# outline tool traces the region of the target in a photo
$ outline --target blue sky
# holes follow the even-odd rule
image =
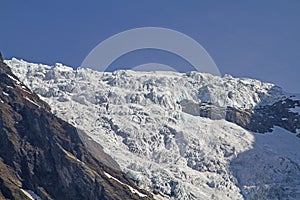
[[[275,83],[290,92],[300,92],[300,68],[299,64],[300,52],[300,0],[285,0],[223,1],[189,1],[167,0],[159,1],[155,0],[149,1],[141,0],[81,1],[67,0],[63,1],[13,0],[7,1],[1,0],[0,9],[1,28],[0,33],[0,47],[5,59],[15,57],[30,61],[51,64],[58,62],[75,67],[79,66],[87,54],[102,41],[115,34],[129,29],[149,26],[169,28],[184,33],[199,42],[209,53],[219,68],[222,74],[231,74],[238,77],[249,77]],[[120,65],[130,65],[138,63],[153,61],[158,62],[168,59],[178,62],[169,55],[164,55],[154,51],[150,52],[136,52],[121,58],[115,62]]]

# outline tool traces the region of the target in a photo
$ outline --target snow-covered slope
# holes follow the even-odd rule
[[[280,88],[268,83],[263,83],[257,80],[234,78],[228,75],[223,78],[197,72],[183,74],[174,72],[136,72],[132,71],[98,72],[87,69],[74,69],[58,64],[52,67],[39,64],[28,63],[21,60],[13,59],[6,62],[23,82],[51,106],[52,112],[77,127],[86,131],[92,138],[103,146],[106,153],[112,156],[119,164],[124,172],[128,173],[140,187],[159,194],[160,198],[193,199],[300,199],[300,140],[296,135],[276,126],[273,132],[264,135],[250,132],[232,123],[222,120],[213,120],[183,113],[180,104],[181,100],[210,103],[223,107],[228,106],[243,109],[257,108],[267,104],[271,104],[288,96]]]

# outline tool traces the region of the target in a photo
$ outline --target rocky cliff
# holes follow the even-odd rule
[[[183,100],[179,103],[182,107],[183,112],[196,116],[204,117],[209,118],[213,120],[217,120],[224,119],[228,121],[236,124],[248,130],[260,133],[272,132],[272,129],[276,126],[283,128],[293,133],[297,133],[297,129],[300,129],[300,116],[297,112],[293,112],[290,110],[300,106],[300,100],[295,100],[289,97],[277,101],[270,105],[266,105],[252,109],[231,107],[232,106],[222,107],[206,103],[196,103],[192,101],[188,100]],[[296,136],[300,137],[299,132]]]

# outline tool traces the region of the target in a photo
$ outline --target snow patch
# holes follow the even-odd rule
[[[58,69],[60,71],[64,72],[73,71],[73,68],[66,66],[64,66],[64,65],[60,63],[56,63],[54,67]]]
[[[33,192],[34,191],[29,190],[19,189],[31,200],[42,200],[38,195]]]
[[[42,107],[41,106],[27,97],[25,97],[26,100],[35,105],[38,107]]]
[[[144,198],[142,197],[146,197],[148,196],[144,194],[133,188],[127,184],[126,184],[122,182],[116,178],[112,176],[106,172],[103,173],[110,179],[112,179],[123,185],[127,186],[130,190],[131,192],[138,195],[138,196]]]
[[[25,86],[21,86],[21,89],[28,94],[33,94],[31,93],[33,92],[29,91],[28,90]]]
[[[8,74],[6,75],[11,79],[17,83],[15,84],[19,84],[18,85],[22,83],[20,81],[16,79],[12,76]]]
[[[2,93],[4,94],[2,95],[9,96],[9,94],[3,91]]]

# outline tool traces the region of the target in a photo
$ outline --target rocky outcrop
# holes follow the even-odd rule
[[[61,119],[51,114],[50,107],[18,80],[18,78],[12,74],[10,70],[2,61],[1,56],[0,67],[0,179],[0,199],[30,199],[30,194],[36,195],[43,199],[150,199],[151,195],[145,191],[138,190],[127,176],[122,173],[117,164],[111,157],[104,153],[102,149],[97,143],[93,143],[86,135]],[[88,143],[89,149],[84,145]]]
[[[229,106],[225,108],[210,104],[206,103],[196,103],[192,101],[188,100],[183,100],[179,103],[182,107],[183,112],[196,116],[206,117],[215,120],[224,119],[228,121],[236,124],[248,130],[261,133],[270,132],[274,126],[278,126],[283,128],[291,132],[296,133],[297,129],[300,129],[300,115],[296,113],[289,110],[300,106],[300,100],[294,100],[291,98],[285,98],[287,99],[280,100],[276,102],[271,105],[266,105],[259,107],[251,109],[246,109],[230,107]],[[298,137],[300,136],[298,133]]]

